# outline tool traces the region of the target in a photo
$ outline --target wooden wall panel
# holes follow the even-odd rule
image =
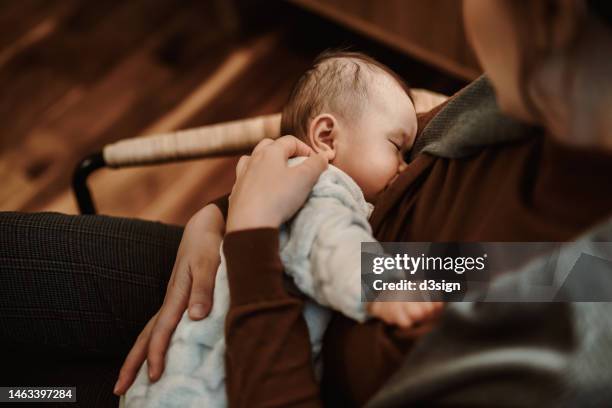
[[[386,0],[382,1],[370,0],[289,0],[293,3],[313,11],[361,33],[373,38],[462,79],[471,80],[477,77],[481,71],[477,61],[465,37],[462,18],[461,1],[455,0]]]

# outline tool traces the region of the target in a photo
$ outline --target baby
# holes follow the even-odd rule
[[[321,370],[320,357],[322,339],[333,309],[361,322],[371,317],[380,318],[391,324],[407,327],[433,317],[439,308],[439,303],[421,302],[378,302],[367,304],[361,300],[360,257],[360,241],[375,241],[367,220],[380,193],[392,183],[405,166],[401,151],[412,144],[417,130],[416,112],[407,87],[390,69],[363,54],[342,52],[322,54],[298,81],[282,114],[281,133],[295,135],[318,152],[323,151],[331,164],[318,180],[305,204],[295,217],[280,229],[280,256],[287,274],[301,292],[311,299],[305,303],[304,314],[312,347],[313,365],[318,376]],[[224,324],[229,302],[229,294],[225,261],[223,257],[216,276],[212,310],[206,320],[194,321],[185,313],[172,338],[163,375],[156,383],[148,382],[146,362],[122,402],[128,407],[144,407],[193,406],[226,407],[224,358],[225,354]],[[290,165],[304,159],[296,158],[291,160]]]
[[[313,65],[298,81],[282,113],[281,135],[291,134],[302,140],[317,152],[324,151],[327,155],[329,162],[352,178],[362,191],[367,203],[375,204],[379,194],[391,184],[406,166],[402,152],[411,149],[417,132],[417,117],[410,90],[403,80],[388,67],[363,53],[351,52],[324,52],[314,61]],[[368,303],[368,314],[404,328],[434,316],[442,304],[435,302],[387,302]],[[374,237],[361,240],[372,242]],[[360,242],[353,237],[348,241]]]

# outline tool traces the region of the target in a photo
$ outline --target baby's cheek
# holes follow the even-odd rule
[[[399,163],[395,157],[388,158],[386,160],[378,162],[376,166],[373,166],[368,175],[370,179],[370,188],[372,194],[377,194],[384,190],[397,174]]]
[[[381,178],[384,178],[385,185],[389,183],[397,174],[399,170],[401,161],[399,154],[392,154],[387,157],[383,164],[381,162]]]

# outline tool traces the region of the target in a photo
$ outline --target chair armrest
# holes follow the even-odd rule
[[[254,145],[264,138],[278,138],[280,133],[280,114],[273,114],[240,120],[149,136],[126,139],[105,146],[102,153],[106,165],[113,168],[150,164],[154,164],[199,158],[236,154],[250,151]]]

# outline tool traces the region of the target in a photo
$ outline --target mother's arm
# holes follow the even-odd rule
[[[320,407],[319,388],[313,373],[308,330],[302,315],[303,301],[288,294],[283,285],[283,267],[279,257],[278,230],[273,227],[232,232],[227,235],[224,242],[224,253],[227,259],[227,267],[231,301],[226,321],[226,363],[228,400],[230,407],[258,407],[262,406],[303,407]]]
[[[268,139],[259,143],[251,157],[243,156],[238,163],[236,181],[230,197],[226,234],[223,247],[226,258],[231,302],[226,321],[226,364],[228,400],[230,406],[304,406],[313,407],[320,406],[319,391],[312,368],[308,330],[302,315],[303,303],[287,293],[283,285],[283,267],[279,258],[278,227],[295,213],[304,202],[320,174],[327,166],[327,160],[321,155],[314,154],[309,147],[295,138],[288,136],[273,142]],[[299,156],[311,156],[298,166],[289,168],[287,164],[288,157]]]

